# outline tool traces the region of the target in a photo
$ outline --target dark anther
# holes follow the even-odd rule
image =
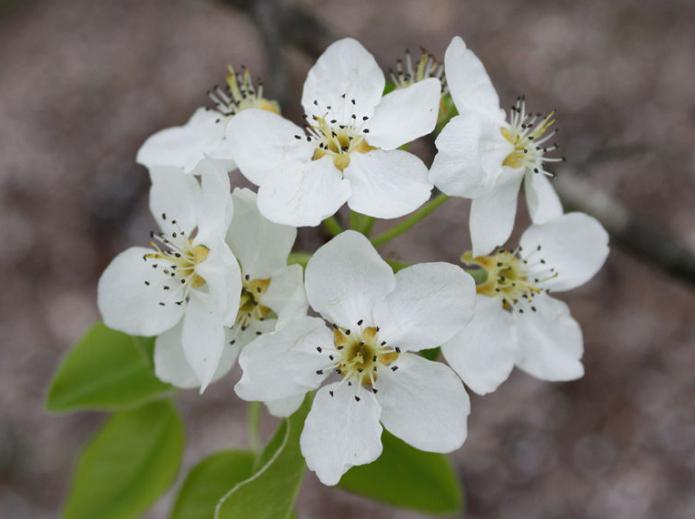
[[[355,397],[354,397],[357,402],[361,401],[360,400],[360,396],[359,398],[356,394]]]
[[[398,368],[398,366],[393,366],[392,365],[391,369],[394,373]]]
[[[363,321],[361,318],[357,323],[358,326],[361,326],[363,322]]]
[[[320,353],[322,352],[322,348],[319,346],[320,347],[316,347],[316,350]]]
[[[317,376],[318,375],[322,375],[323,374],[323,370],[320,369],[316,371]]]

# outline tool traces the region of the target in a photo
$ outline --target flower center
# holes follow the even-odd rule
[[[251,279],[249,275],[245,275],[242,284],[242,289],[240,299],[240,304],[236,320],[236,324],[243,332],[250,326],[253,321],[263,321],[269,318],[275,318],[276,316],[272,309],[260,303],[260,299],[267,291],[271,283],[271,279]]]
[[[393,364],[399,357],[401,350],[397,347],[387,346],[386,341],[380,341],[378,336],[379,328],[374,326],[362,327],[363,320],[360,320],[356,329],[343,329],[334,325],[334,345],[326,347],[317,347],[317,352],[328,355],[329,363],[326,369],[334,369],[337,374],[342,376],[343,380],[341,383],[360,385],[376,393],[377,389],[375,384],[382,369],[390,369],[395,372],[399,367]],[[321,376],[325,371],[321,369],[316,372]],[[360,397],[354,396],[358,401]]]
[[[330,155],[336,168],[341,171],[348,167],[350,160],[350,152],[365,153],[376,148],[369,145],[365,139],[363,133],[368,133],[368,129],[362,129],[356,125],[350,124],[337,124],[337,120],[333,119],[329,120],[321,116],[313,116],[313,124],[307,128],[308,137],[310,141],[315,140],[317,144],[312,159],[317,160],[326,155]]]
[[[150,232],[151,240],[150,245],[155,251],[143,255],[143,260],[151,265],[153,269],[165,277],[165,282],[155,284],[168,294],[167,300],[173,296],[173,302],[178,305],[188,301],[188,292],[192,289],[198,289],[205,285],[205,279],[197,273],[197,266],[206,260],[209,254],[209,248],[202,244],[194,245],[193,240],[197,230],[193,230],[190,236],[186,238],[185,231],[179,229],[168,234]],[[150,280],[144,280],[145,286],[154,286]],[[169,222],[177,228],[176,219]],[[166,302],[160,301],[159,306],[166,306]],[[166,215],[162,213],[162,219],[166,221]]]
[[[548,268],[544,259],[537,257],[542,248],[538,246],[535,250],[525,256],[521,255],[521,246],[513,251],[501,250],[494,254],[487,256],[473,257],[470,252],[466,252],[461,258],[464,263],[478,265],[487,271],[487,279],[476,287],[477,293],[485,296],[501,298],[503,309],[512,312],[516,310],[523,314],[525,309],[536,311],[533,301],[536,296],[550,291],[538,285],[557,276],[557,271],[553,268]]]
[[[515,169],[524,168],[528,171],[552,177],[554,174],[544,169],[544,163],[561,162],[565,161],[564,157],[546,157],[545,154],[559,148],[559,144],[553,144],[546,147],[542,145],[555,136],[559,128],[549,129],[556,122],[555,111],[551,112],[544,117],[541,113],[526,113],[525,106],[525,101],[524,97],[518,97],[515,105],[511,106],[509,126],[501,128],[502,135],[515,149],[503,160],[503,165]]]
[[[258,86],[256,87],[249,71],[246,67],[242,67],[241,73],[237,73],[231,65],[229,65],[226,80],[226,89],[216,85],[207,93],[214,104],[214,109],[222,115],[227,117],[235,115],[241,111],[249,108],[253,108],[265,110],[278,114],[280,110],[277,102],[263,98],[263,87],[262,82],[258,79]]]
[[[421,53],[417,62],[413,63],[412,57],[410,51],[406,49],[405,55],[405,59],[398,59],[395,69],[389,69],[389,75],[396,89],[408,87],[418,82],[428,78],[435,78],[440,80],[442,84],[442,95],[446,94],[447,90],[444,72],[444,66],[431,54],[426,50],[421,48]]]

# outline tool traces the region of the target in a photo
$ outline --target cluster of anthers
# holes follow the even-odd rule
[[[154,287],[151,282],[147,280],[143,281],[146,286],[161,288],[165,299],[172,299],[177,306],[189,301],[188,290],[202,287],[205,283],[205,279],[198,274],[196,270],[197,265],[207,259],[209,250],[205,245],[193,245],[195,230],[187,237],[185,231],[179,229],[169,234],[150,232],[152,240],[150,244],[154,251],[143,255],[143,260],[150,263],[153,270],[158,272],[166,278],[161,287],[157,282]],[[167,214],[161,213],[162,220],[167,221]],[[172,226],[177,226],[177,222],[174,218],[170,222]],[[159,306],[166,306],[166,301],[159,301]]]
[[[355,330],[349,329],[344,329],[334,325],[333,330],[334,342],[333,346],[325,347],[317,346],[316,350],[320,353],[328,356],[329,362],[327,367],[317,370],[317,375],[322,375],[329,369],[333,369],[338,375],[342,376],[341,384],[345,383],[349,386],[363,387],[376,394],[378,390],[376,386],[380,371],[384,369],[389,369],[395,372],[399,368],[395,364],[401,352],[400,348],[388,346],[386,341],[380,341],[378,336],[379,328],[374,326],[362,327],[364,320],[359,320]],[[360,402],[360,397],[355,393],[354,399]],[[329,393],[333,397],[333,390]]]
[[[271,284],[271,279],[252,279],[247,273],[243,278],[239,309],[236,320],[236,324],[243,332],[247,329],[253,321],[263,321],[269,318],[275,318],[276,316],[272,309],[260,303],[261,297],[265,294]],[[257,331],[256,334],[260,336],[262,332]]]
[[[232,66],[228,64],[228,72],[226,78],[226,89],[216,85],[206,93],[214,104],[214,109],[222,115],[226,117],[232,116],[245,109],[252,108],[265,110],[279,114],[280,110],[277,102],[263,98],[263,84],[259,78],[256,87],[249,71],[245,66],[241,66],[241,72],[236,72]]]
[[[514,146],[514,150],[507,156],[503,164],[514,169],[522,167],[537,174],[541,174],[551,177],[555,175],[543,168],[545,163],[564,162],[566,157],[548,157],[544,155],[559,148],[559,144],[555,143],[546,146],[542,146],[557,134],[559,128],[549,129],[556,122],[555,110],[544,116],[540,113],[526,113],[525,96],[518,96],[515,104],[511,106],[509,126],[501,129],[502,134],[506,140]]]
[[[537,311],[533,301],[536,296],[543,293],[548,294],[549,290],[538,285],[558,276],[557,269],[548,266],[545,260],[540,256],[542,248],[539,244],[535,249],[524,255],[521,245],[513,250],[500,250],[493,254],[474,258],[470,252],[465,252],[461,259],[466,264],[480,266],[487,272],[487,279],[476,287],[477,293],[489,297],[500,297],[504,310],[523,314],[525,310]]]
[[[335,167],[340,171],[344,171],[350,163],[350,152],[365,153],[373,149],[364,138],[369,133],[369,129],[364,127],[369,118],[367,115],[357,116],[356,100],[354,98],[349,101],[356,111],[350,114],[350,122],[346,123],[331,115],[332,106],[326,106],[322,116],[316,115],[307,116],[308,123],[305,127],[306,134],[304,138],[310,143],[315,142],[315,149],[312,160],[317,160],[327,155],[331,156]],[[302,140],[302,135],[294,135],[295,139]],[[314,106],[319,107],[318,100],[313,100]],[[345,99],[347,94],[343,93],[340,98]]]
[[[444,73],[444,65],[425,49],[421,47],[419,59],[414,65],[410,51],[406,48],[405,55],[405,59],[397,59],[395,69],[389,69],[389,75],[396,88],[405,88],[425,79],[430,78],[435,78],[441,81],[442,95],[447,93],[446,79]]]

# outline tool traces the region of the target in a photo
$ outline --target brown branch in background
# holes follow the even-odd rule
[[[695,286],[695,251],[684,244],[659,227],[645,220],[627,208],[618,200],[608,193],[593,186],[579,175],[580,170],[587,170],[594,162],[629,158],[638,147],[620,149],[609,148],[597,150],[575,170],[564,168],[554,183],[566,209],[580,211],[594,216],[604,225],[614,242],[629,252],[666,272]],[[286,94],[286,64],[276,65],[285,59],[280,47],[283,42],[296,48],[315,60],[328,45],[338,37],[307,9],[289,0],[221,0],[226,4],[240,9],[255,20],[266,47],[271,78],[278,73],[282,79],[273,78],[272,84],[284,83],[285,87],[282,91]]]

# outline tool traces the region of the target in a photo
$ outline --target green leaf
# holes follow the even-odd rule
[[[261,454],[261,459],[267,461],[254,476],[232,488],[219,502],[215,515],[215,519],[235,519],[242,518],[265,519],[287,519],[291,516],[295,499],[300,488],[306,469],[299,445],[299,438],[311,404],[311,398],[307,397],[301,407],[279,427],[274,437]]]
[[[338,486],[349,491],[393,506],[411,509],[429,514],[452,514],[462,511],[462,497],[459,481],[446,456],[417,450],[384,430],[382,438],[384,448],[381,456],[371,464],[354,467],[344,475]]]
[[[440,352],[440,348],[439,347],[435,347],[435,348],[426,349],[419,352],[421,356],[422,356],[427,359],[432,361],[436,361],[438,357]]]
[[[80,457],[64,513],[65,519],[127,519],[140,517],[167,489],[175,479],[180,465],[184,444],[183,425],[176,411],[170,402],[162,400],[130,411],[119,412],[110,418],[83,452]]]
[[[133,337],[111,329],[99,323],[94,325],[66,355],[52,380],[44,406],[51,411],[63,412],[84,409],[104,410],[111,411],[131,408],[165,395],[172,390],[171,386],[158,380],[153,372],[152,359],[154,338]]]
[[[173,519],[210,519],[213,515],[218,501],[227,493],[230,488],[252,476],[255,457],[253,452],[229,450],[215,453],[207,457],[193,467],[187,476],[177,497],[171,517]]]

